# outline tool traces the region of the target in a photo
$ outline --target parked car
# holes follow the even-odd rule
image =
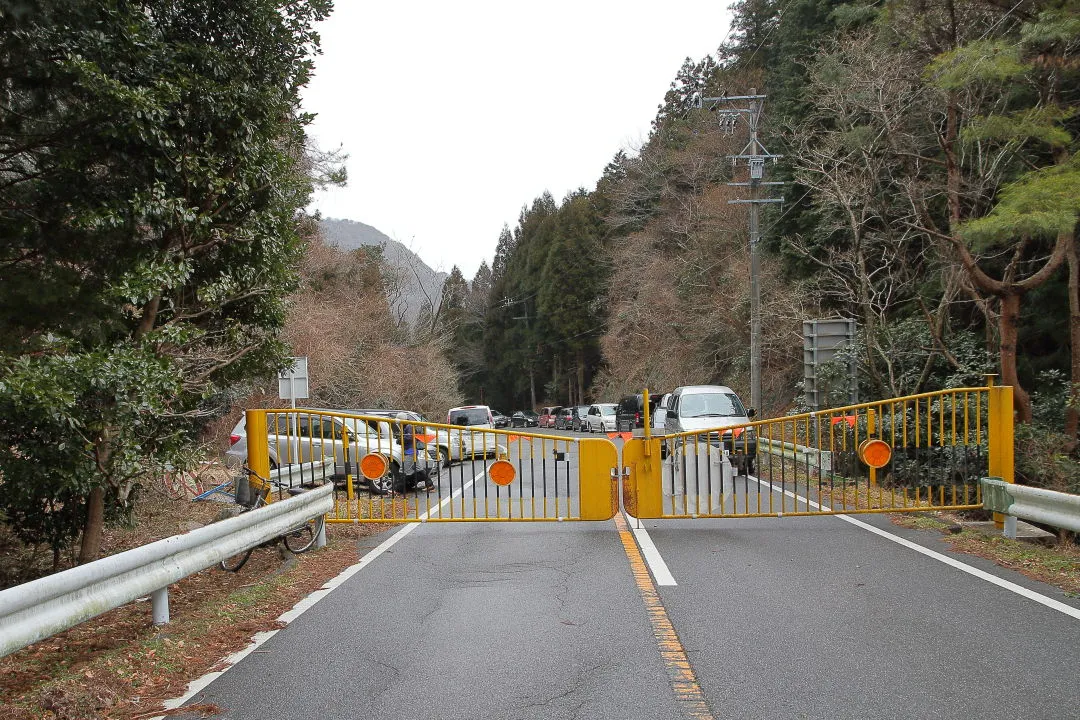
[[[579,432],[584,432],[586,429],[586,418],[590,406],[583,405],[573,407],[573,420],[572,429]]]
[[[651,421],[652,429],[663,431],[665,427],[665,422],[669,404],[672,397],[672,393],[666,393],[661,396],[660,400],[652,411]]]
[[[700,430],[699,441],[718,447],[723,446],[731,455],[733,466],[740,475],[754,472],[756,459],[756,435],[753,428],[739,429],[725,429],[747,424],[755,414],[754,408],[746,409],[737,395],[731,388],[724,386],[688,386],[677,388],[672,394],[665,420],[665,431],[670,434]]]
[[[515,411],[511,417],[510,422],[511,427],[518,427],[522,428],[535,427],[539,427],[539,418],[538,414],[532,411]]]
[[[539,423],[538,427],[545,428],[555,428],[555,417],[558,411],[562,409],[561,406],[548,406],[541,408],[539,415]]]
[[[371,409],[350,409],[341,412],[359,415],[383,417],[393,420],[397,419],[400,414],[405,414],[409,422],[418,425],[425,424],[424,428],[416,427],[415,431],[422,434],[434,434],[435,429],[425,426],[431,421],[423,415],[415,411],[401,410]],[[397,428],[392,423],[391,428]]]
[[[601,403],[590,406],[586,418],[586,432],[614,432],[616,429],[616,413],[617,405],[614,403]]]
[[[319,414],[323,412],[349,412],[338,410],[299,409],[288,413],[269,413],[267,419],[269,464],[272,469],[295,463],[304,463],[333,458],[335,462],[334,476],[342,477],[346,476],[344,430],[348,433],[350,466],[371,451],[385,454],[389,460],[387,477],[370,485],[373,491],[384,493],[390,489],[390,478],[396,476],[403,459],[402,447],[393,436],[389,423],[348,418]],[[226,453],[226,463],[232,466],[244,465],[248,458],[246,418],[242,416],[230,435],[231,446]]]
[[[644,427],[645,409],[644,394],[625,395],[620,401],[616,413],[618,431],[631,431],[636,428]],[[657,401],[656,396],[650,396],[649,409],[651,413]]]
[[[575,407],[562,407],[556,412],[554,425],[555,429],[573,429],[573,418]]]
[[[489,407],[485,405],[470,405],[451,408],[448,412],[446,424],[467,427],[482,427],[491,428],[495,427],[493,415]]]
[[[440,461],[447,463],[457,460],[474,459],[493,455],[498,456],[507,454],[506,446],[498,442],[498,435],[481,431],[485,429],[495,429],[493,412],[485,405],[470,405],[452,408],[448,411],[447,424],[469,429],[454,428],[448,431],[441,428],[437,433],[436,446]]]
[[[492,412],[493,423],[495,428],[505,428],[509,426],[510,418],[499,411],[493,409]]]

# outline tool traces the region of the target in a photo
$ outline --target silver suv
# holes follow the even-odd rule
[[[372,490],[389,490],[389,479],[397,475],[403,459],[402,447],[393,436],[389,422],[327,415],[323,412],[342,412],[304,409],[287,413],[267,413],[269,461],[271,468],[297,463],[311,462],[334,457],[336,467],[335,475],[346,475],[343,428],[349,432],[349,463],[354,467],[364,455],[373,452],[383,453],[389,459],[389,469],[384,483],[374,483]],[[228,465],[244,464],[248,457],[246,419],[242,416],[230,435],[232,445],[225,455]]]

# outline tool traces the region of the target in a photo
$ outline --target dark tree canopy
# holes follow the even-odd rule
[[[299,93],[309,78],[318,40],[313,26],[330,12],[329,0],[160,0],[90,3],[73,0],[42,0],[0,10],[0,178],[0,447],[1,505],[6,517],[25,537],[46,536],[58,543],[85,528],[82,559],[93,558],[104,511],[128,509],[147,461],[181,462],[199,418],[213,411],[214,396],[234,383],[274,371],[285,353],[277,334],[285,318],[285,297],[295,287],[304,211],[312,186]]]

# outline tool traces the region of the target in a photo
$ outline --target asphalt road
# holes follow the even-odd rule
[[[653,588],[659,603],[653,607],[637,583],[615,522],[421,524],[363,539],[367,547],[404,532],[397,542],[191,699],[220,705],[226,718],[613,718],[1080,718],[1080,621],[836,517],[766,519],[645,521],[643,525],[677,583]],[[704,715],[679,699],[685,688],[674,682],[672,645],[658,642],[657,619],[669,618],[707,707]],[[968,555],[954,557],[1078,608],[1077,599]],[[945,552],[937,534],[897,529],[884,518],[859,517],[861,521]]]

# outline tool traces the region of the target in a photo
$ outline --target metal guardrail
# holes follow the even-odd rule
[[[1080,495],[1076,495],[1004,482],[998,478],[981,478],[983,490],[983,504],[985,509],[1006,514],[1005,536],[1016,538],[1016,518],[1032,521],[1080,533]]]
[[[222,521],[8,589],[0,591],[0,657],[146,595],[152,594],[155,625],[168,621],[167,586],[200,570],[213,566],[225,558],[272,539],[333,509],[332,484],[326,484],[313,490]]]
[[[766,452],[781,457],[801,462],[823,473],[830,473],[832,469],[832,452],[827,450],[819,450],[814,448],[783,441],[764,438],[758,438],[758,452]]]

